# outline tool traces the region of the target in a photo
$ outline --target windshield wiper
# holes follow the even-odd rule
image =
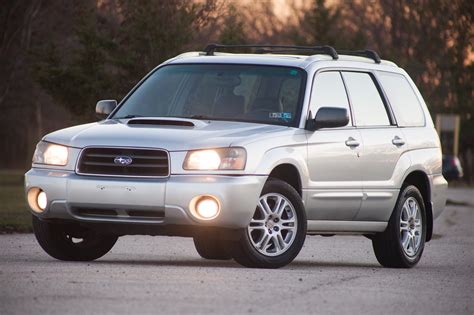
[[[119,117],[113,117],[113,119],[127,119],[139,117],[144,117],[141,115],[125,115],[127,116]]]
[[[198,119],[207,120],[211,120],[215,119],[213,120],[217,119],[214,117],[203,115],[194,115],[187,117],[182,117],[185,118]]]

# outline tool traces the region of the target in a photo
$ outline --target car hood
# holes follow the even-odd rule
[[[110,146],[162,148],[171,151],[218,147],[224,147],[232,145],[241,145],[245,142],[251,142],[270,133],[284,133],[293,128],[282,126],[240,122],[220,121],[209,121],[181,119],[146,119],[145,123],[139,123],[145,119],[132,119],[138,124],[129,124],[132,120],[107,120],[95,123],[80,125],[56,131],[45,136],[44,140],[51,142],[79,148],[90,146]],[[170,123],[179,125],[168,125]]]

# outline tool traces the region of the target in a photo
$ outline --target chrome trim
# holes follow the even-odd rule
[[[165,149],[160,148],[138,147],[116,146],[103,146],[96,145],[92,146],[83,147],[80,152],[76,161],[75,170],[76,175],[86,176],[105,177],[126,178],[169,178],[171,173],[171,163],[169,151]],[[85,173],[79,172],[79,163],[81,160],[84,150],[88,149],[93,148],[116,149],[131,149],[144,150],[157,151],[161,151],[165,152],[168,158],[168,174],[165,176],[150,176],[128,175],[119,175],[97,174]]]

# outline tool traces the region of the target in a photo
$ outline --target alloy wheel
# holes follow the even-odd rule
[[[405,202],[400,213],[400,242],[403,249],[406,255],[410,257],[414,257],[417,253],[420,248],[422,241],[423,234],[422,231],[422,219],[420,211],[418,201],[413,197],[409,197]]]
[[[269,193],[260,197],[255,213],[248,227],[248,232],[251,243],[258,252],[266,256],[276,256],[280,255],[288,250],[294,241],[297,233],[297,217],[295,209],[291,202],[283,195],[276,193]]]

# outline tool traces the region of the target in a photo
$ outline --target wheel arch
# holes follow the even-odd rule
[[[273,168],[269,175],[269,179],[274,178],[284,181],[294,188],[302,198],[302,183],[301,176],[298,169],[294,164],[288,163],[283,163],[279,164]]]
[[[433,229],[433,213],[431,201],[431,191],[430,182],[428,176],[424,171],[420,170],[414,170],[409,173],[405,178],[402,186],[412,185],[418,188],[423,198],[426,214],[427,225],[426,242],[430,241],[432,237]]]

